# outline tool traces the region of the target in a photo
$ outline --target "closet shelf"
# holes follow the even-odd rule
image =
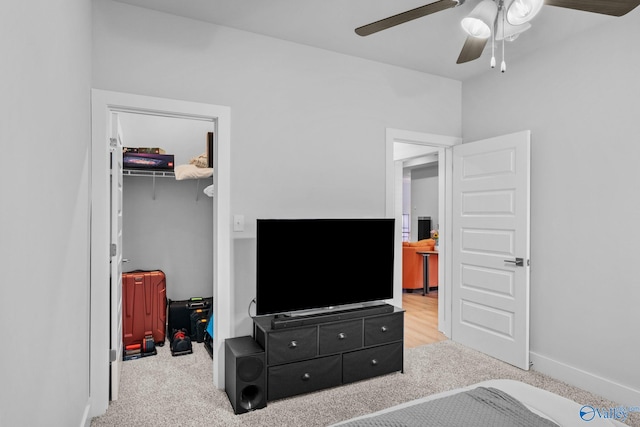
[[[156,197],[155,178],[175,178],[175,173],[172,171],[144,170],[139,170],[123,169],[123,176],[151,177],[153,178],[152,191],[152,199],[155,201]],[[199,199],[200,187],[200,181],[203,179],[210,180],[214,177],[209,177],[205,178],[188,179],[184,181],[197,181],[196,190],[196,201],[200,200]]]
[[[176,174],[172,171],[168,171],[146,170],[137,170],[123,169],[123,175],[130,176],[135,176],[158,177],[167,177],[174,178]]]

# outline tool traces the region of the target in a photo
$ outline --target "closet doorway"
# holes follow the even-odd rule
[[[123,183],[123,234],[122,255],[124,260],[123,271],[146,270],[162,270],[167,278],[166,298],[173,300],[185,300],[192,297],[212,297],[213,269],[213,229],[213,200],[202,191],[213,183],[213,178],[186,177],[171,172],[125,169]],[[122,112],[118,114],[124,144],[130,147],[158,147],[174,157],[175,168],[196,172],[201,171],[188,162],[206,152],[207,134],[211,131],[215,136],[215,123],[211,121]]]
[[[207,185],[214,185],[214,198],[210,199],[194,184],[190,197],[195,202],[200,201],[212,203],[210,224],[205,227],[210,235],[206,238],[211,244],[211,252],[198,262],[203,264],[202,269],[211,282],[200,286],[209,289],[214,298],[213,308],[215,319],[214,326],[213,361],[212,365],[214,385],[219,388],[224,388],[224,340],[231,335],[231,307],[230,282],[231,275],[230,212],[230,111],[228,107],[105,91],[93,89],[92,95],[91,197],[92,201],[91,242],[91,328],[90,391],[92,398],[90,417],[104,413],[108,407],[111,383],[110,378],[111,359],[117,359],[118,350],[111,341],[113,325],[119,322],[118,297],[110,291],[118,287],[111,286],[110,267],[111,262],[122,258],[122,248],[114,248],[111,244],[110,229],[111,206],[110,191],[110,143],[118,116],[125,122],[134,116],[152,121],[156,120],[183,121],[204,125],[214,132],[213,175]],[[145,197],[151,200],[162,195],[167,196],[176,182],[156,183],[157,179],[170,179],[143,177],[154,182],[130,181],[129,186],[146,186],[148,191]],[[123,131],[124,141],[137,140],[130,145],[139,146],[160,146],[126,134],[126,124]],[[202,138],[201,152],[206,151],[206,134]],[[195,146],[193,156],[201,154]],[[147,261],[137,258],[136,262],[143,264]],[[172,238],[168,235],[167,244],[171,244]],[[186,295],[193,290],[183,289]],[[182,294],[178,292],[175,297],[181,298]],[[145,252],[138,250],[138,255]],[[181,157],[190,156],[183,153]]]

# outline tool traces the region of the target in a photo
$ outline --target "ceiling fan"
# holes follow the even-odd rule
[[[481,0],[471,13],[461,20],[461,25],[467,34],[466,40],[459,55],[457,62],[459,64],[471,61],[480,57],[490,36],[494,40],[503,41],[503,54],[502,71],[505,72],[504,53],[504,40],[512,41],[520,34],[531,27],[530,21],[540,10],[543,5],[547,5],[613,16],[623,16],[640,5],[640,0]],[[429,15],[462,5],[466,0],[439,0],[432,3],[412,9],[366,25],[356,28],[355,32],[361,36],[367,36],[392,27]],[[495,56],[492,55],[491,66],[495,68]]]

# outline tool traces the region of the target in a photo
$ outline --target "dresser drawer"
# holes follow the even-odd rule
[[[319,328],[319,350],[320,354],[328,354],[342,352],[361,348],[363,344],[362,319],[347,321],[321,325]]]
[[[268,370],[268,395],[267,400],[274,400],[299,394],[306,393],[340,385],[342,377],[341,362],[341,355],[335,355],[315,359],[271,367]]]
[[[315,357],[317,354],[317,327],[307,327],[305,328],[292,329],[280,332],[274,332],[269,335],[268,347],[267,351],[268,363],[270,365],[283,363]]]
[[[403,313],[397,313],[393,314],[368,318],[364,320],[364,330],[365,336],[364,345],[367,346],[382,344],[402,340],[404,332],[403,329]]]
[[[403,370],[403,342],[396,342],[398,343],[389,344],[347,353],[343,355],[343,382],[348,383]]]

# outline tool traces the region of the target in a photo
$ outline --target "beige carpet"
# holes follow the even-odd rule
[[[566,397],[583,404],[601,408],[619,406],[588,392],[572,387],[534,371],[526,372],[450,341],[443,342],[405,350],[405,371],[301,396],[269,402],[266,408],[235,416],[224,390],[215,389],[212,384],[212,361],[201,343],[194,346],[194,354],[172,358],[168,346],[159,347],[158,355],[136,360],[124,362],[119,400],[111,403],[106,414],[92,421],[91,427],[110,426],[266,426],[324,426],[356,416],[365,414],[413,399],[490,379],[504,378],[519,380]],[[640,427],[640,413],[633,413],[626,424]]]

